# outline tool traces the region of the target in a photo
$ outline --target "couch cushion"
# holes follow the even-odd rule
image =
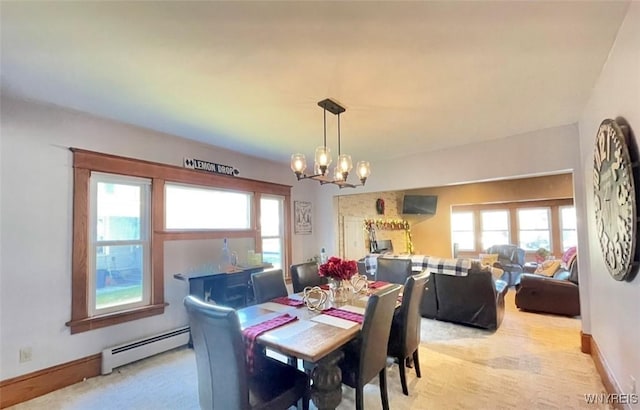
[[[561,262],[560,260],[549,260],[541,263],[536,270],[535,273],[547,276],[551,276],[555,274],[558,270],[560,268]]]
[[[565,270],[561,270],[557,272],[552,276],[556,279],[564,280],[568,280],[570,276],[570,272]]]
[[[492,265],[498,261],[499,254],[495,253],[491,254],[481,253],[480,255],[479,253],[480,264],[486,266],[494,266]]]

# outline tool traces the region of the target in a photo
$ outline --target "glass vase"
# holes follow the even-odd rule
[[[348,281],[337,279],[329,278],[329,296],[331,301],[335,303],[344,303],[348,301],[350,294],[351,290]]]

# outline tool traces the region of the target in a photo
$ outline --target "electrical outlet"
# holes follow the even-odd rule
[[[19,350],[19,362],[21,363],[28,362],[32,360],[32,351],[31,347],[24,347]]]

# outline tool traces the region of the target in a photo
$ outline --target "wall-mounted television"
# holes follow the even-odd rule
[[[404,214],[427,215],[432,215],[436,213],[437,201],[437,196],[433,195],[405,195],[403,200],[402,213]]]

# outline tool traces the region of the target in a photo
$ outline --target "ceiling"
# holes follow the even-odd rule
[[[629,1],[376,2],[15,2],[1,1],[1,91],[54,104],[277,161],[288,162],[290,154],[299,151],[312,158],[315,147],[322,144],[322,110],[316,103],[329,96],[348,108],[341,117],[342,151],[355,159],[375,161],[503,137],[577,122],[608,54],[628,6]],[[336,152],[335,116],[328,114],[328,145]]]

